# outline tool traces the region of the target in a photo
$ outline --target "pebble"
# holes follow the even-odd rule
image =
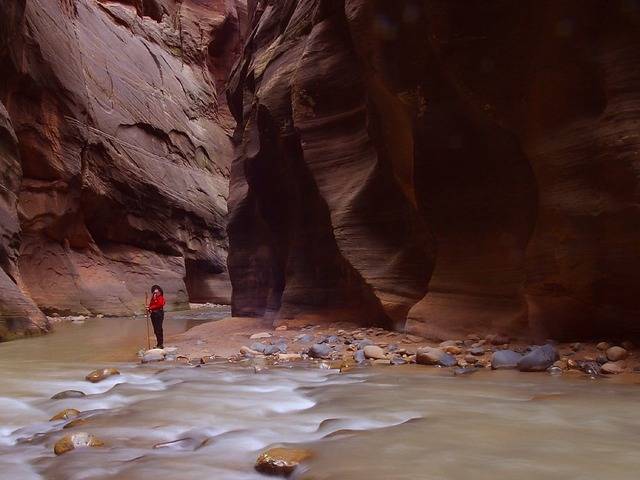
[[[545,345],[534,349],[519,360],[518,365],[518,369],[523,372],[538,372],[547,370],[559,357],[557,350],[552,344],[546,344]]]
[[[93,435],[83,432],[78,432],[73,434],[67,435],[56,442],[54,446],[54,452],[57,456],[79,448],[100,447],[104,446],[104,443]]]
[[[484,355],[485,351],[485,349],[481,347],[477,347],[469,350],[469,353],[472,355],[476,356],[480,356]]]
[[[416,361],[418,364],[429,365],[439,365],[445,367],[455,366],[457,363],[457,359],[438,348],[428,347],[424,347],[417,350]]]
[[[68,420],[77,417],[80,413],[80,411],[70,408],[72,409],[66,409],[61,411],[52,417],[49,421],[66,420]]]
[[[270,475],[287,476],[291,475],[298,465],[302,462],[311,458],[312,454],[309,450],[304,449],[286,448],[271,448],[260,455],[257,459],[255,464],[255,468],[258,472]]]
[[[493,353],[491,360],[491,368],[495,370],[498,369],[514,369],[518,367],[518,363],[523,357],[521,354],[512,350],[501,350]]]
[[[249,338],[252,340],[259,339],[269,338],[273,335],[271,333],[267,332],[259,332],[261,333],[256,333],[250,336]]]
[[[474,364],[478,362],[478,358],[475,356],[470,354],[466,354],[468,355],[465,355],[464,359],[467,363]]]
[[[453,345],[449,346],[447,346],[443,348],[444,351],[449,354],[454,355],[458,355],[462,353],[462,349],[459,346]]]
[[[315,358],[328,358],[331,353],[332,349],[326,344],[314,344],[309,348],[308,353],[309,356]]]
[[[57,393],[51,397],[51,399],[56,400],[71,398],[79,398],[87,396],[84,392],[76,390],[67,390]]]
[[[613,346],[606,350],[606,355],[608,359],[613,362],[616,362],[623,359],[627,358],[628,354],[627,350],[621,347],[617,346]]]
[[[608,362],[601,366],[601,372],[605,374],[618,374],[623,373],[624,369],[621,364],[620,364],[616,362]]]
[[[603,351],[607,350],[610,346],[607,342],[599,342],[596,346],[597,349],[601,351]]]
[[[374,345],[366,345],[363,350],[366,358],[378,360],[379,359],[387,359],[384,351],[381,347]]]
[[[93,383],[97,383],[111,376],[116,375],[120,375],[120,373],[117,369],[113,368],[105,368],[101,369],[95,370],[87,375],[85,379]]]

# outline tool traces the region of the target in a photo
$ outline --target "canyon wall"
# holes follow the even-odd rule
[[[229,82],[228,103],[238,124],[234,138],[238,149],[231,170],[228,264],[233,285],[233,312],[239,315],[266,315],[277,321],[293,318],[354,319],[364,324],[382,324],[436,338],[482,330],[528,336],[580,337],[639,334],[640,241],[640,171],[638,125],[640,118],[640,9],[637,2],[588,0],[507,2],[479,0],[456,2],[444,0],[288,0],[250,2],[248,14],[253,28]]]
[[[124,315],[143,310],[145,292],[154,282],[163,285],[171,309],[190,301],[229,301],[230,287],[226,265],[227,248],[226,221],[232,120],[221,89],[240,48],[247,22],[245,2],[218,0],[0,0],[0,159],[1,175],[0,209],[0,339],[10,331],[20,333],[49,328],[43,313]]]

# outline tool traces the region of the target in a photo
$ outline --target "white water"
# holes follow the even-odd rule
[[[330,370],[303,368],[272,368],[255,374],[252,366],[220,362],[196,368],[167,364],[143,365],[105,361],[124,344],[132,353],[145,325],[138,319],[89,320],[83,325],[65,325],[54,335],[0,345],[0,479],[191,479],[242,480],[266,478],[252,470],[256,458],[264,447],[287,444],[311,448],[315,457],[293,477],[309,479],[426,480],[637,479],[640,468],[640,385],[601,380],[508,372],[483,372],[456,378],[445,371],[424,367],[379,367],[342,375]],[[107,443],[106,448],[75,451],[56,458],[52,445],[64,434],[74,431],[91,432]],[[64,422],[48,422],[49,418],[64,408],[75,408],[91,415],[87,424],[61,431]],[[83,379],[93,368],[115,366],[123,373],[95,385]],[[50,401],[52,394],[70,389],[83,390],[88,397]],[[188,318],[168,319],[170,332],[186,328]],[[161,449],[153,445],[186,438],[190,440]]]

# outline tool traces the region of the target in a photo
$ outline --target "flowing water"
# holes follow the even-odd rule
[[[506,372],[482,372],[456,378],[447,371],[423,367],[384,367],[356,370],[346,375],[322,368],[276,367],[256,372],[252,366],[219,362],[196,368],[170,363],[139,365],[133,359],[144,338],[144,319],[104,319],[64,325],[53,335],[0,344],[0,479],[182,479],[248,480],[266,478],[253,470],[254,459],[267,446],[294,445],[311,449],[315,456],[293,476],[302,479],[520,480],[537,479],[638,479],[640,468],[640,385],[614,380]],[[52,446],[58,438],[76,430],[95,434],[108,445],[103,448],[79,450],[56,457]],[[210,311],[170,316],[165,323],[170,333],[180,331],[212,315]],[[62,430],[65,421],[49,422],[49,418],[64,408],[75,408],[87,415],[87,424]],[[93,385],[83,379],[91,369],[113,365],[123,373]],[[51,395],[67,389],[83,390],[87,397],[51,401]],[[131,362],[113,361],[131,356]]]

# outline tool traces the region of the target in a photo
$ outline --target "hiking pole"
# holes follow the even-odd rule
[[[145,314],[146,322],[147,340],[148,350],[150,350],[150,342],[149,337],[150,339],[149,322],[148,299],[148,294],[149,293],[145,292]]]

